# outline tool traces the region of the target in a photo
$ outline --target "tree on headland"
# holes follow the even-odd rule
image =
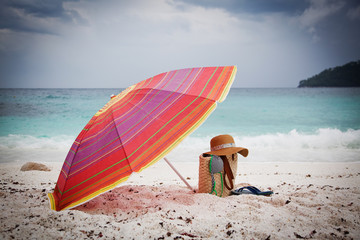
[[[305,80],[300,81],[298,87],[360,87],[360,60],[352,62],[345,64],[345,65],[327,69],[316,75]]]

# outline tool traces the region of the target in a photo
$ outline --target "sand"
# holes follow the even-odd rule
[[[360,163],[239,163],[236,179],[237,186],[248,183],[261,189],[275,191],[271,197],[244,195],[221,198],[207,194],[193,194],[162,160],[141,173],[133,176],[126,182],[114,189],[74,209],[57,212],[50,210],[47,194],[54,188],[62,163],[45,163],[52,171],[20,171],[22,163],[0,163],[0,239],[6,239],[360,239]],[[175,162],[174,164],[194,188],[198,187],[198,163],[185,163]]]

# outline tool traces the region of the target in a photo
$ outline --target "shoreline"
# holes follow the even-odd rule
[[[1,226],[0,235],[2,239],[47,238],[86,239],[88,238],[115,239],[127,238],[142,239],[148,238],[155,239],[200,239],[226,238],[233,239],[245,238],[266,239],[280,239],[313,238],[317,239],[330,238],[356,239],[360,234],[360,162],[312,163],[305,162],[299,163],[252,163],[239,161],[236,182],[237,187],[247,183],[264,190],[271,189],[275,193],[270,197],[244,195],[221,198],[207,194],[193,194],[163,160],[139,173],[132,175],[128,181],[76,208],[59,212],[51,211],[47,195],[54,187],[63,163],[57,162],[43,163],[51,168],[50,172],[36,171],[21,172],[20,169],[23,163],[0,163],[0,172]],[[173,162],[173,164],[192,186],[198,188],[198,162]]]

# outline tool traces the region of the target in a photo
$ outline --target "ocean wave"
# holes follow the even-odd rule
[[[277,146],[289,149],[295,148],[308,149],[329,149],[338,149],[342,148],[347,149],[360,149],[360,130],[356,130],[350,129],[344,132],[337,129],[325,128],[327,129],[319,129],[313,134],[299,132],[295,129],[285,134],[281,133],[273,134],[268,134],[259,136],[251,137],[244,137],[238,140],[251,145],[254,147],[271,148]]]
[[[313,133],[302,133],[295,129],[287,133],[267,134],[252,136],[241,136],[233,134],[237,146],[245,147],[249,149],[249,157],[239,159],[239,161],[257,162],[349,162],[360,161],[360,130],[351,130],[343,131],[336,129],[322,128]],[[9,135],[0,137],[0,162],[25,161],[38,161],[43,162],[56,161],[63,162],[76,136],[61,135],[52,137],[46,136],[40,136],[36,137],[28,135]],[[193,134],[188,137],[175,148],[168,156],[169,159],[179,162],[196,162],[200,154],[209,150],[210,141],[213,136],[200,136]]]
[[[63,135],[51,137],[45,136],[41,136],[37,137],[29,135],[22,135],[10,134],[9,136],[0,136],[0,162],[25,162],[29,161],[44,162],[60,162],[64,160],[69,149],[75,139],[75,136],[69,136]]]
[[[241,158],[240,161],[273,162],[349,162],[360,161],[360,130],[356,130],[350,129],[346,131],[341,131],[338,129],[322,128],[313,133],[303,133],[296,130],[295,129],[287,133],[267,134],[255,136],[238,136],[233,134],[237,146],[245,147],[249,149],[249,156],[246,158]],[[194,137],[190,136],[174,150],[171,154],[174,159],[185,161],[197,158],[203,152],[209,151],[210,140],[213,136],[199,137]]]
[[[10,134],[7,136],[0,136],[0,148],[3,149],[19,149],[17,150],[24,149],[48,149],[57,150],[65,148],[69,148],[72,143],[76,138],[73,136],[61,135],[52,137],[46,136],[39,136],[37,137],[29,135],[24,135]]]
[[[45,99],[69,99],[69,97],[68,96],[60,95],[50,95],[52,94],[45,96]]]
[[[339,162],[360,161],[360,130],[354,130],[350,129],[346,131],[341,131],[337,129],[323,128],[325,129],[319,129],[313,134],[297,132],[297,130],[293,130],[286,134],[275,134],[252,137],[244,137],[241,141],[253,149],[253,155],[250,160],[260,161],[313,162]]]

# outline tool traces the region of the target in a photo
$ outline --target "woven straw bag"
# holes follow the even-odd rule
[[[212,177],[211,179],[210,169],[209,165],[210,165],[211,156],[202,154],[199,157],[199,188],[198,193],[209,193],[221,197],[226,197],[230,195],[232,189],[230,190],[226,187],[223,178],[224,174],[224,170],[219,173],[213,174],[215,182],[215,186],[213,189]],[[235,183],[235,179],[237,171],[237,162],[238,158],[237,153],[235,154],[225,156],[227,159],[232,172],[234,177],[232,181],[234,187]],[[229,176],[227,173],[225,177],[226,179],[227,185],[231,185],[230,182]]]

